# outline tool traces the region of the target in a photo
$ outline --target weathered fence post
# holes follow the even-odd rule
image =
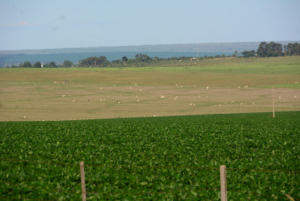
[[[274,86],[272,92],[273,90],[273,118],[275,118],[275,112],[274,99]]]
[[[86,201],[86,194],[85,181],[85,177],[84,166],[84,162],[80,162],[80,166],[81,180],[82,197],[82,201]]]
[[[221,195],[221,201],[227,201],[227,188],[226,173],[226,167],[225,165],[221,165],[220,168],[220,179]]]

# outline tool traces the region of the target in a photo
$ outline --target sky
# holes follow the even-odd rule
[[[153,0],[149,1],[141,0],[57,0],[0,0],[0,50],[46,49],[84,47],[115,46],[123,46],[169,44],[206,43],[249,42],[272,41],[300,41],[300,21],[299,18],[300,0],[254,0],[250,1],[242,0],[212,0],[208,1],[198,0]]]

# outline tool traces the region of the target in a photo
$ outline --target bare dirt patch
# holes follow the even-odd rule
[[[229,113],[258,112],[272,112],[272,90],[261,88],[233,88],[207,87],[173,86],[141,86],[137,85],[119,86],[113,86],[107,87],[96,84],[68,84],[70,85],[41,86],[31,86],[30,90],[23,91],[22,93],[17,93],[13,90],[1,94],[0,103],[2,104],[0,121],[57,120],[91,119],[127,117],[161,116]],[[281,111],[300,110],[300,89],[275,89],[275,97],[276,111]],[[43,88],[42,92],[35,91],[34,87],[39,91]],[[28,85],[23,88],[28,90]],[[26,115],[26,119],[22,118]]]

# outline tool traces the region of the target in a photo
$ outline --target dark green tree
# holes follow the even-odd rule
[[[255,50],[250,50],[252,51],[244,51],[240,53],[245,57],[251,57],[255,56]]]
[[[268,43],[264,42],[261,42],[257,51],[257,54],[262,57],[269,56],[280,56],[282,55],[282,51],[283,49],[282,44],[273,42]]]
[[[300,55],[300,44],[299,44],[293,49],[293,53],[296,55]]]
[[[68,60],[66,60],[63,62],[63,66],[66,67],[72,67],[73,66],[73,62]]]
[[[124,62],[128,61],[128,58],[125,56],[123,56],[122,59],[122,61],[126,61]]]
[[[298,43],[294,43],[292,49],[291,53],[292,51],[292,55],[297,55],[297,49]]]
[[[105,66],[108,66],[110,62],[107,60],[105,56],[100,56],[98,57],[89,57],[85,59],[83,59],[81,60],[79,65],[82,66],[86,67],[93,66],[104,66],[105,63]]]
[[[268,56],[267,55],[267,43],[265,42],[261,42],[257,50],[257,54],[262,57]]]
[[[282,54],[283,47],[282,44],[278,43],[276,43],[276,52],[280,57]]]
[[[237,50],[234,52],[234,56],[237,57],[239,53]]]
[[[41,68],[41,62],[37,62],[33,64],[33,67],[36,68]]]
[[[120,60],[114,60],[110,63],[114,64],[118,64],[122,63],[122,60],[118,59]]]
[[[284,50],[286,54],[287,48],[287,47],[288,46],[284,45]]]
[[[52,67],[56,67],[58,66],[54,63],[56,62],[51,61],[53,62],[50,62],[49,66]]]
[[[25,62],[24,63],[22,67],[29,68],[33,67],[32,66],[31,62],[27,61]]]
[[[139,62],[148,62],[152,59],[146,54],[136,54],[135,57],[136,61]]]
[[[298,46],[298,43],[293,43],[295,44],[291,43],[288,43],[287,47],[287,51],[288,55],[292,55],[296,53],[294,49]]]

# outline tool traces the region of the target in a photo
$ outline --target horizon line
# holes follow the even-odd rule
[[[221,44],[240,43],[250,43],[269,42],[292,42],[292,41],[296,42],[300,42],[300,39],[296,40],[274,40],[266,41],[268,40],[262,41],[258,41],[240,42],[216,42],[198,43],[183,43],[165,44],[156,44],[148,45],[150,44],[138,45],[133,45],[115,46],[103,46],[85,47],[75,47],[57,48],[53,48],[35,49],[22,49],[4,50],[0,50],[1,51],[6,51],[4,52],[11,51],[23,51],[42,50],[51,50],[64,49],[68,49],[93,48],[108,48],[127,47],[136,47],[147,46],[151,46],[170,45],[189,45],[193,44],[197,45],[204,44]]]

